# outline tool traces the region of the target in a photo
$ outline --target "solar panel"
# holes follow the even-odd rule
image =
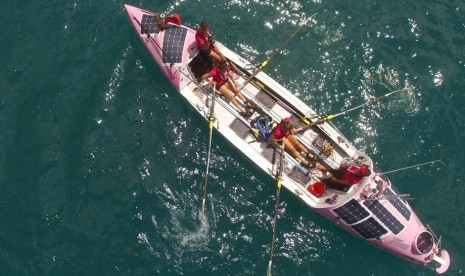
[[[369,215],[368,211],[363,208],[355,199],[353,199],[349,201],[349,202],[342,206],[334,209],[333,211],[340,217],[348,224],[351,224],[359,221],[369,216]]]
[[[395,234],[398,234],[404,227],[404,225],[399,222],[379,201],[365,201],[364,204],[373,213],[389,230]]]
[[[377,238],[387,233],[387,230],[381,225],[372,217],[371,217],[366,220],[362,222],[355,225],[352,225],[353,229],[355,230],[366,239],[370,239]]]
[[[186,28],[175,26],[171,26],[165,30],[163,45],[163,63],[181,63],[182,61],[183,52],[187,30]]]
[[[389,188],[385,188],[387,189],[382,193],[387,196],[389,201],[399,212],[407,221],[410,219],[411,213],[410,211],[400,198],[395,196],[394,192]]]
[[[156,24],[154,18],[154,16],[146,14],[145,13],[142,17],[141,24],[141,34],[155,34],[159,32],[159,29]]]

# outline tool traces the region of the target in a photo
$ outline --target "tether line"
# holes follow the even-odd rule
[[[434,164],[434,163],[442,161],[441,159],[437,159],[437,160],[427,162],[418,164],[405,167],[397,169],[382,173],[383,174],[385,175],[388,174],[395,172],[396,172],[409,169],[426,165],[430,164]]]

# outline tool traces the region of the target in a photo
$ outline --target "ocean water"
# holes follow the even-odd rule
[[[221,137],[214,135],[206,221],[198,221],[199,197],[205,168],[208,133],[207,124],[182,101],[140,43],[125,15],[122,1],[2,1],[0,36],[0,275],[266,275],[276,190],[274,181],[252,165]],[[390,174],[391,179],[400,192],[413,194],[411,205],[424,222],[431,225],[451,255],[451,267],[446,275],[463,275],[465,266],[465,172],[464,165],[465,63],[465,3],[457,0],[391,1],[284,1],[270,0],[186,1],[142,1],[130,3],[148,10],[181,14],[184,23],[194,27],[200,20],[208,20],[217,39],[257,65],[298,28],[298,23],[316,13],[311,24],[300,32],[281,53],[271,60],[265,71],[323,115],[334,113],[398,89],[407,91],[336,119],[334,123],[357,147],[368,153],[382,170],[387,171],[439,159],[443,162]],[[347,233],[313,212],[283,189],[272,275],[435,275],[427,268],[411,263],[378,249]]]

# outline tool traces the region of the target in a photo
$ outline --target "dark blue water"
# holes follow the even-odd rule
[[[267,267],[275,196],[275,182],[256,168],[217,135],[214,139],[206,222],[200,223],[196,217],[205,167],[208,132],[206,123],[182,101],[146,52],[122,11],[123,1],[10,1],[6,0],[0,10],[0,121],[0,275],[264,275]],[[370,155],[381,169],[386,171],[438,159],[444,162],[391,174],[390,178],[402,193],[411,193],[415,200],[410,203],[421,218],[433,227],[451,256],[452,262],[448,275],[463,275],[465,266],[465,192],[464,147],[465,81],[465,3],[457,0],[393,1],[185,1],[146,1],[131,3],[149,10],[180,13],[184,23],[194,26],[201,20],[208,20],[217,39],[254,63],[260,63],[297,28],[297,23],[316,12],[313,23],[301,31],[281,54],[272,59],[265,71],[322,114],[334,113],[397,89],[406,88],[406,92],[339,118],[333,122],[358,147]],[[432,271],[384,252],[344,232],[307,208],[287,192],[282,192],[273,275],[434,275]]]

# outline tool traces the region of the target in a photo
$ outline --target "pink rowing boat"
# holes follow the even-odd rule
[[[236,71],[237,82],[243,85],[242,93],[255,107],[252,116],[245,118],[240,115],[236,107],[224,98],[216,96],[214,129],[266,173],[274,177],[274,168],[279,159],[280,152],[261,139],[257,122],[266,116],[277,122],[289,117],[295,126],[308,126],[304,132],[296,135],[300,142],[318,157],[318,162],[336,170],[343,163],[351,162],[360,165],[367,165],[373,172],[357,185],[343,186],[320,183],[321,174],[318,170],[304,167],[289,154],[285,153],[284,170],[282,184],[288,191],[305,203],[308,207],[322,215],[343,229],[359,237],[376,246],[413,262],[430,266],[438,273],[444,273],[450,265],[450,259],[447,251],[441,248],[441,241],[429,227],[425,227],[405,199],[396,192],[389,179],[375,167],[371,159],[364,153],[358,150],[330,122],[315,123],[317,119],[309,118],[308,114],[317,113],[290,92],[263,72],[254,75],[254,66],[219,42],[215,43]],[[210,87],[200,80],[200,76],[212,69],[212,62],[200,53],[196,47],[195,36],[196,30],[184,25],[178,25],[178,20],[169,20],[163,29],[156,22],[154,13],[125,4],[125,10],[134,29],[151,56],[174,87],[198,114],[208,120],[211,106],[212,96]]]

